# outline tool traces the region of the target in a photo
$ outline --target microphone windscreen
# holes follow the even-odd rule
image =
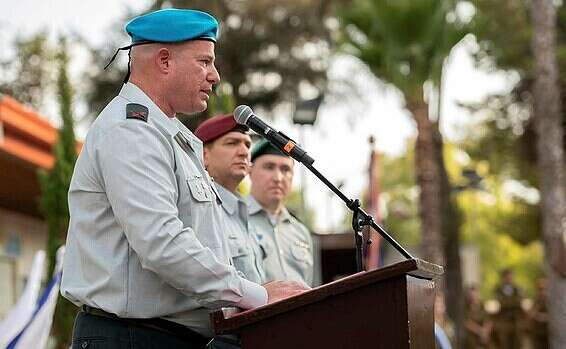
[[[245,105],[240,105],[235,108],[235,109],[233,113],[235,121],[239,124],[244,125],[246,125],[246,123],[251,115],[253,115],[253,111],[252,110],[249,106]]]

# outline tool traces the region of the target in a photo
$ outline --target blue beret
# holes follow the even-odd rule
[[[252,163],[257,158],[263,155],[275,155],[288,157],[288,155],[284,153],[280,150],[275,147],[268,141],[264,138],[261,138],[252,148],[250,153]]]
[[[125,27],[126,32],[132,37],[132,45],[141,42],[179,42],[198,39],[204,39],[216,42],[218,31],[218,22],[214,17],[204,12],[194,10],[169,8],[152,12],[132,19]]]

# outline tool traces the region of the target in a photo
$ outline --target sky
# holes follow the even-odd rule
[[[341,57],[334,60],[329,71],[329,76],[334,78],[345,77],[349,78],[366,93],[359,100],[348,103],[326,101],[321,105],[315,125],[299,127],[292,124],[289,116],[293,108],[283,106],[277,111],[278,115],[288,116],[277,118],[273,125],[302,144],[303,148],[315,159],[314,167],[334,183],[344,182],[343,191],[349,198],[361,198],[367,183],[367,171],[370,153],[368,137],[375,136],[377,150],[388,155],[398,155],[403,153],[408,140],[416,136],[414,123],[405,108],[402,95],[394,88],[378,80],[357,60],[349,57]],[[12,41],[16,35],[29,35],[46,28],[52,36],[78,33],[93,45],[100,46],[105,44],[105,40],[116,29],[115,25],[130,9],[137,11],[144,9],[150,1],[144,0],[131,1],[119,0],[80,0],[80,5],[71,0],[20,0],[5,2],[2,7],[4,15],[0,16],[0,43],[4,45]],[[472,117],[459,103],[477,102],[489,94],[510,90],[518,78],[513,74],[501,72],[486,73],[475,69],[470,53],[475,44],[472,38],[468,37],[454,49],[445,70],[441,131],[449,141],[457,141],[473,121]],[[317,212],[315,229],[319,232],[331,230],[340,223],[347,208],[315,177],[297,165],[294,185],[301,187],[301,178],[305,178],[307,204]],[[59,121],[54,117],[56,108],[51,108],[46,115],[56,126]],[[81,138],[88,131],[88,125],[83,125],[77,132]],[[71,57],[76,64],[81,65],[82,56],[78,53]],[[79,75],[71,77],[73,81],[81,80]],[[82,111],[78,106],[78,115]]]

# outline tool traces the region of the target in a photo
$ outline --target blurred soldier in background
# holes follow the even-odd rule
[[[548,322],[549,318],[546,305],[547,303],[547,296],[546,279],[542,278],[537,280],[536,293],[533,306],[528,313],[529,323],[529,328],[531,335],[532,344],[534,349],[544,349],[549,348],[548,335]]]
[[[493,329],[493,323],[484,309],[483,303],[480,297],[479,289],[474,286],[470,286],[467,291],[466,298],[466,317],[464,325],[465,327],[465,349],[489,348],[492,329]]]
[[[495,329],[497,348],[506,349],[513,349],[520,348],[521,342],[521,335],[520,326],[523,319],[523,311],[521,307],[522,295],[521,290],[515,285],[513,271],[510,269],[504,269],[501,274],[501,282],[495,291],[495,296],[500,304],[500,311],[495,317]]]

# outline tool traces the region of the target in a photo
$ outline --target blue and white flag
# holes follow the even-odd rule
[[[41,287],[41,283],[44,273],[46,255],[44,250],[39,250],[35,254],[31,270],[25,288],[17,302],[6,316],[0,323],[0,348],[5,348],[21,331],[28,323],[32,317],[35,311]]]
[[[441,349],[452,349],[452,347],[448,338],[445,332],[442,328],[442,327],[435,323],[434,326],[434,330],[436,342]]]
[[[54,313],[58,297],[61,278],[62,261],[64,252],[64,247],[60,247],[57,253],[57,261],[53,278],[48,285],[37,303],[34,313],[32,317],[27,324],[13,340],[8,345],[5,349],[15,349],[32,348],[45,349],[51,328]]]

